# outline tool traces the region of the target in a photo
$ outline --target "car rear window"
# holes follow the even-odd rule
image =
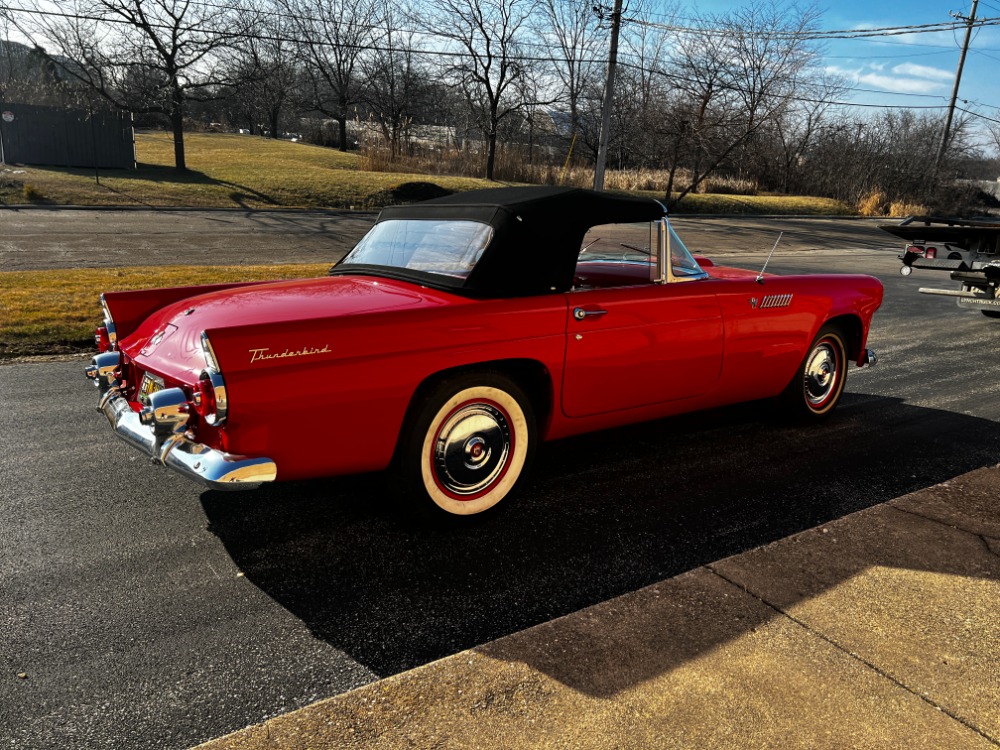
[[[343,260],[339,265],[358,264],[384,266],[439,274],[462,279],[466,279],[492,238],[493,228],[487,224],[465,220],[408,220],[385,220],[375,225]]]

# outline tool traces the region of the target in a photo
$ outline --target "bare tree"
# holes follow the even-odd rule
[[[593,3],[587,0],[542,0],[539,6],[539,18],[538,29],[540,37],[549,41],[549,49],[554,59],[553,70],[561,85],[562,99],[569,108],[569,130],[571,139],[581,131],[581,108],[583,96],[603,77],[602,66],[597,62],[604,53],[604,35],[599,28],[599,19],[593,8]]]
[[[847,82],[839,76],[820,73],[806,80],[798,89],[798,97],[788,108],[775,114],[772,120],[772,139],[779,156],[772,161],[780,165],[780,172],[774,180],[774,187],[785,192],[793,189],[793,177],[800,164],[804,162],[815,140],[823,128],[827,126],[833,102],[847,91]]]
[[[625,26],[621,44],[628,62],[619,73],[616,101],[618,127],[614,129],[613,145],[617,145],[620,164],[660,163],[666,140],[660,137],[664,127],[664,106],[669,99],[669,89],[663,76],[659,74],[669,65],[667,55],[673,44],[672,34],[659,25],[635,22],[648,20],[645,3],[637,2],[624,9],[630,22]]]
[[[672,44],[672,53],[656,70],[669,86],[663,105],[663,114],[653,128],[667,145],[668,176],[665,191],[668,201],[675,190],[679,171],[683,167],[694,176],[707,174],[702,165],[712,158],[712,154],[724,150],[718,140],[735,126],[737,112],[727,70],[728,62],[724,46],[718,43],[718,34],[711,33],[717,20],[709,17],[695,21],[695,27],[703,27],[700,33],[678,33]]]
[[[11,100],[32,103],[58,85],[58,77],[50,62],[33,49],[8,39],[5,33],[0,40],[0,100]],[[0,15],[0,24],[4,21]]]
[[[295,37],[295,28],[288,17],[267,0],[244,0],[247,4],[239,10],[242,20],[241,26],[249,31],[247,35],[240,39],[231,63],[235,68],[231,76],[239,83],[230,93],[241,101],[242,108],[246,111],[251,129],[255,132],[259,125],[273,138],[279,138],[282,132],[281,121],[286,109],[301,97],[303,78],[299,57],[299,45]]]
[[[527,74],[527,66],[519,42],[530,15],[535,8],[535,0],[433,0],[433,12],[416,20],[423,28],[451,41],[460,52],[447,70],[463,93],[472,114],[485,136],[487,144],[485,175],[488,180],[494,177],[499,126],[504,120],[517,112],[524,104],[518,84]]]
[[[347,121],[359,95],[359,75],[362,56],[371,49],[380,38],[379,15],[380,6],[376,0],[279,0],[280,5],[296,28],[309,87],[309,103],[312,108],[336,120],[339,125],[339,149],[347,151]]]
[[[189,0],[62,0],[59,5],[61,15],[52,15],[50,5],[41,0],[25,0],[33,10],[32,21],[18,24],[20,30],[49,51],[49,58],[69,76],[89,86],[117,107],[139,114],[159,113],[167,116],[174,136],[175,167],[185,171],[184,122],[186,102],[220,83],[215,61],[243,33],[229,5],[196,2]]]
[[[682,118],[678,134],[678,155],[683,151],[681,141],[689,141],[692,158],[688,162],[690,181],[675,199],[671,197],[669,184],[666,197],[671,204],[679,202],[736,151],[747,146],[764,126],[789,106],[805,71],[820,50],[808,38],[819,20],[819,12],[813,7],[784,6],[772,1],[752,3],[727,14],[700,19],[695,30],[678,43],[677,75],[673,78],[682,86],[691,86],[685,109],[690,117]]]
[[[382,6],[379,16],[380,43],[362,62],[363,83],[359,95],[369,114],[375,121],[390,151],[390,159],[394,161],[400,153],[403,140],[428,91],[427,80],[429,72],[417,62],[417,54],[412,33],[397,30],[402,14],[398,13],[390,0],[381,0]]]

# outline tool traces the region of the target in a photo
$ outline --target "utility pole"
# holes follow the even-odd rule
[[[973,0],[971,14],[966,20],[966,31],[957,69],[952,93],[938,152],[935,160],[933,176],[936,178],[948,146],[950,131],[959,90],[964,64],[970,43],[972,30],[976,19],[977,8],[979,0]]]
[[[615,0],[612,13],[612,20],[608,68],[602,110],[602,122],[597,159],[595,167],[594,190],[602,191],[604,187],[604,180],[610,131],[611,112],[613,104],[615,74],[617,59],[618,41],[622,10],[622,0]]]

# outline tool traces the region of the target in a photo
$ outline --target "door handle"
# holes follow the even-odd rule
[[[607,314],[607,310],[600,309],[586,310],[580,307],[576,307],[573,311],[573,316],[576,320],[581,321],[585,320],[588,317],[599,317]]]

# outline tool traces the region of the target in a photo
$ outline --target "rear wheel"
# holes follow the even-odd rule
[[[515,382],[497,373],[484,372],[461,375],[442,382],[426,398],[409,432],[402,459],[406,479],[419,495],[424,495],[445,512],[459,515],[477,514],[491,508],[511,493],[530,461],[536,441],[535,417],[529,399]]]
[[[781,397],[791,415],[803,421],[817,421],[826,417],[838,404],[844,389],[847,373],[847,355],[843,336],[837,327],[828,326],[821,329],[808,351],[795,376],[785,390]]]

